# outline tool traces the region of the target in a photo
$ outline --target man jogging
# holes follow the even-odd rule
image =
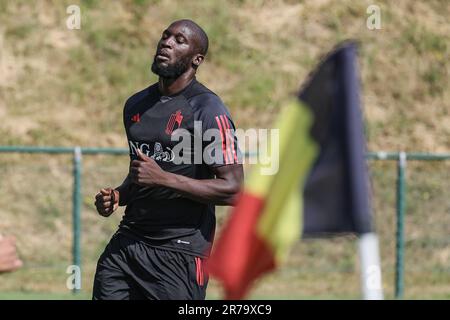
[[[124,107],[123,119],[130,150],[130,167],[128,175],[119,187],[101,189],[96,196],[96,207],[100,215],[108,217],[120,206],[127,206],[117,232],[112,238],[98,261],[93,290],[93,299],[205,299],[208,280],[203,261],[209,256],[214,237],[215,223],[215,205],[233,205],[243,179],[243,171],[231,116],[219,97],[196,80],[196,70],[204,60],[208,47],[208,37],[201,27],[189,19],[174,22],[161,34],[151,70],[160,77],[158,82],[130,97]],[[192,138],[187,147],[180,152],[177,144],[182,140],[172,139],[179,132],[185,132],[183,139]],[[207,141],[194,139],[209,131],[215,137]]]

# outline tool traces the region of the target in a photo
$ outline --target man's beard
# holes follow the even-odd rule
[[[190,57],[186,57],[180,59],[173,64],[171,65],[163,66],[154,59],[154,60],[151,67],[151,71],[157,75],[163,78],[173,79],[177,78],[188,70],[190,62]]]

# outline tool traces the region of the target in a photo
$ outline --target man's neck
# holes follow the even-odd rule
[[[187,72],[175,79],[171,79],[159,77],[158,86],[158,88],[161,94],[165,96],[170,96],[175,94],[181,91],[188,86],[195,77],[195,72]]]

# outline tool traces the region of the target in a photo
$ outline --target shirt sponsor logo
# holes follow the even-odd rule
[[[150,157],[152,158],[156,161],[170,162],[173,161],[174,157],[174,155],[172,151],[169,147],[165,147],[167,148],[165,149],[169,151],[164,151],[163,147],[162,147],[161,143],[157,142],[156,142],[154,146],[154,152],[152,156]]]
[[[130,156],[136,156],[138,148],[143,153],[157,161],[169,162],[174,165],[219,165],[240,164],[244,163],[251,164],[260,164],[259,168],[262,175],[272,175],[277,173],[279,168],[279,129],[255,129],[251,128],[246,130],[239,129],[235,130],[231,122],[226,115],[218,115],[213,118],[212,122],[207,125],[200,121],[195,121],[193,130],[182,128],[174,129],[170,137],[170,147],[165,146],[160,142],[142,142],[129,140]],[[238,148],[238,140],[244,143]],[[243,157],[244,153],[249,153],[249,157]],[[174,119],[174,128],[178,123]]]
[[[174,152],[169,147],[165,147],[165,151],[161,143],[155,142],[153,149],[153,154],[150,154],[150,148],[149,144],[129,141],[130,151],[132,155],[137,155],[137,148],[143,153],[156,161],[168,162],[172,162],[174,159]]]

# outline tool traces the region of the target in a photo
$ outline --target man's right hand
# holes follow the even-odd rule
[[[119,192],[111,188],[107,188],[105,189],[101,189],[99,193],[95,197],[95,205],[97,210],[99,214],[105,217],[109,216],[118,208],[119,204]]]
[[[18,257],[15,242],[15,237],[2,237],[0,234],[0,273],[5,272],[13,271],[21,267],[23,263]]]

